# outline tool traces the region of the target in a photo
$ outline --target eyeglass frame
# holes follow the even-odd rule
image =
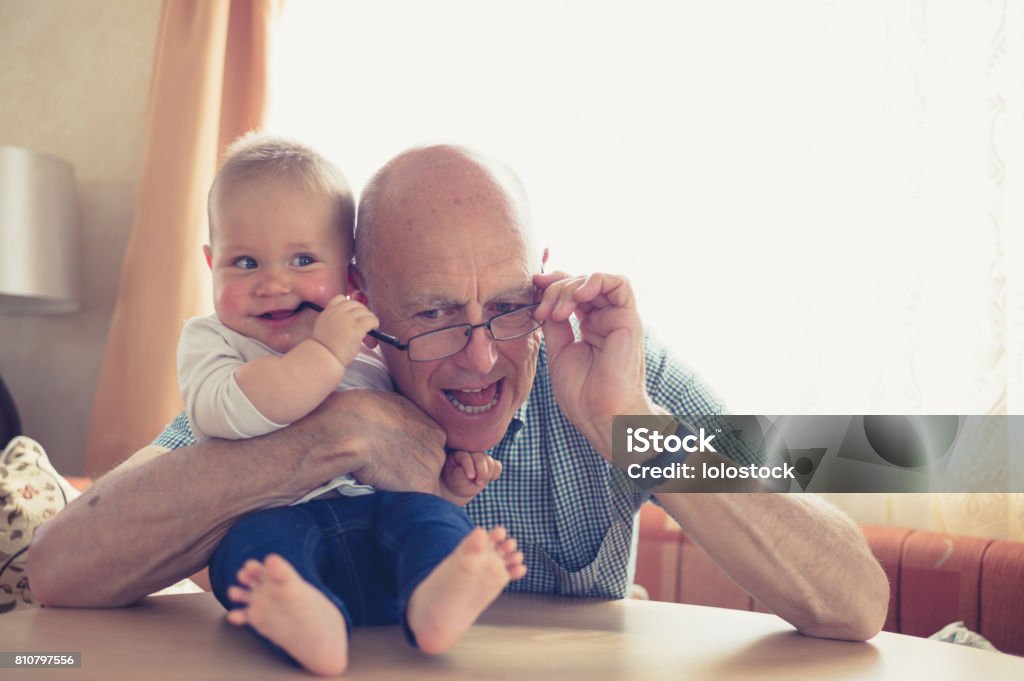
[[[530,330],[508,338],[497,338],[491,325],[496,319],[530,310],[536,309],[541,303],[536,302],[511,311],[495,315],[486,321],[478,324],[465,323],[452,325],[418,334],[413,336],[403,343],[396,337],[377,330],[372,330],[369,334],[380,342],[390,345],[407,354],[410,362],[427,362],[440,360],[456,355],[467,347],[471,341],[473,332],[479,328],[486,328],[492,340],[499,342],[518,339],[527,336],[543,326],[543,322],[533,321],[537,324]],[[445,355],[429,359],[414,359],[409,352],[410,345],[418,338],[448,331],[459,328],[469,329],[465,335],[466,341],[459,349]]]

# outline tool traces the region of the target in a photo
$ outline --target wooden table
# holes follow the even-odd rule
[[[430,658],[407,646],[398,627],[362,628],[354,632],[350,668],[345,678],[393,680],[402,678],[455,680],[498,679],[529,681],[699,679],[820,679],[937,680],[948,679],[1024,680],[1024,659],[884,632],[867,644],[804,638],[776,616],[750,612],[643,601],[601,601],[506,594],[499,599],[455,648],[444,656]],[[222,608],[209,593],[147,598],[137,607],[109,610],[34,609],[0,615],[0,652],[81,652],[80,669],[0,669],[0,679],[103,679],[244,680],[314,678],[271,655],[253,636],[224,622]]]

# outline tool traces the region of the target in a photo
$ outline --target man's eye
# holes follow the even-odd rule
[[[417,318],[428,321],[434,321],[442,319],[449,314],[449,310],[442,308],[438,308],[422,311],[416,314]]]
[[[492,303],[490,306],[490,314],[493,316],[514,312],[527,306],[525,303]]]
[[[291,263],[292,266],[305,267],[314,264],[316,261],[314,257],[306,254],[302,254],[294,257]]]
[[[257,261],[253,258],[248,256],[243,256],[235,259],[233,262],[233,266],[243,269],[256,269],[258,265]]]

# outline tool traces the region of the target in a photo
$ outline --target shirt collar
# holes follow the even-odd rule
[[[532,400],[533,400],[538,389],[538,376],[541,371],[546,371],[546,350],[543,337],[542,338],[536,363],[536,367],[534,381],[529,394],[521,406],[517,409],[512,418],[504,436],[502,442],[512,442],[525,426],[526,414]]]

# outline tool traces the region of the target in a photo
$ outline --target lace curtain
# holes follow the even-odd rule
[[[902,200],[906,210],[892,239],[907,254],[917,250],[925,256],[899,274],[891,286],[873,288],[876,299],[895,312],[881,328],[893,331],[890,342],[874,345],[879,360],[865,378],[874,381],[869,411],[917,413],[1021,414],[1024,407],[1024,317],[1024,254],[1022,250],[1024,159],[1024,76],[1022,16],[1020,2],[944,3],[918,1],[892,4],[886,19],[899,79],[908,86],[911,106],[900,114],[889,113],[906,131],[897,161],[903,168]],[[891,495],[825,495],[863,522],[909,526],[957,534],[1024,540],[1024,494],[895,494]]]

